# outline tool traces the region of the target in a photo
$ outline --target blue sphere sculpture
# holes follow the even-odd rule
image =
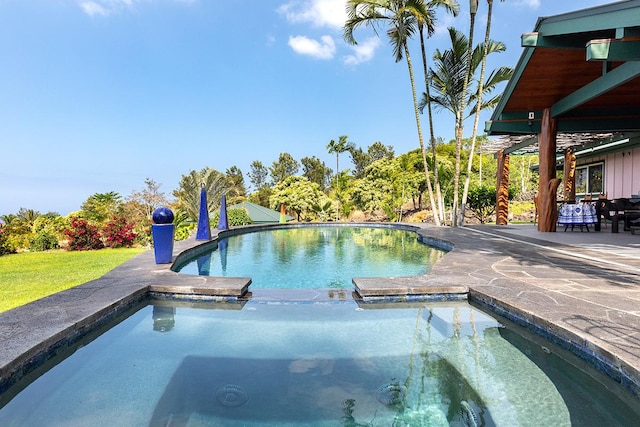
[[[155,210],[152,214],[152,219],[155,224],[169,224],[173,222],[174,218],[174,214],[170,208],[164,207],[160,207]]]

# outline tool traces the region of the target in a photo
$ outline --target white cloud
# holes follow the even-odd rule
[[[348,65],[357,65],[361,63],[366,62],[372,59],[377,49],[380,45],[380,39],[377,37],[371,37],[356,45],[351,47],[354,53],[355,54],[344,56],[344,63]]]
[[[91,1],[81,2],[80,6],[87,15],[92,16],[100,15],[101,16],[107,16],[109,13],[109,11],[99,4],[95,2]]]
[[[328,27],[337,29],[342,28],[346,20],[346,14],[345,10],[346,0],[291,0],[278,8],[279,12],[285,15],[286,19],[292,23],[310,23],[317,27]]]
[[[321,37],[320,41],[315,40],[304,36],[291,36],[288,43],[295,52],[303,55],[307,55],[319,59],[330,59],[334,56],[336,48],[334,40],[329,36],[326,35]]]
[[[534,10],[539,8],[540,6],[540,0],[521,0],[515,3],[516,6],[521,6],[527,8],[534,9]]]
[[[107,16],[113,13],[119,12],[123,10],[132,8],[134,4],[143,2],[148,3],[155,0],[77,0],[80,7],[88,16]],[[172,0],[178,3],[191,4],[199,0]]]

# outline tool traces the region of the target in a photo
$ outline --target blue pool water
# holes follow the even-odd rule
[[[588,375],[566,362],[558,349],[528,340],[517,328],[507,327],[466,302],[359,305],[352,300],[328,303],[226,303],[194,305],[153,300],[91,342],[84,342],[69,356],[14,396],[1,396],[0,423],[3,427],[23,426],[164,426],[418,426],[630,426],[639,419],[640,410],[617,395],[609,379]]]
[[[252,289],[274,288],[289,289],[328,288],[351,288],[353,277],[377,277],[416,276],[426,274],[434,263],[444,255],[445,251],[420,243],[417,233],[398,229],[346,226],[313,226],[259,231],[236,235],[220,239],[217,247],[180,267],[179,273],[210,276],[233,277],[252,277]]]

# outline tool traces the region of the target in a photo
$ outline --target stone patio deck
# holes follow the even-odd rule
[[[430,292],[437,295],[468,294],[469,300],[521,324],[581,355],[622,384],[636,396],[640,396],[640,237],[628,233],[612,234],[606,229],[599,233],[573,232],[539,233],[531,226],[477,226],[454,229],[418,224],[405,224],[417,227],[420,234],[453,246],[453,250],[439,261],[428,275],[413,279],[401,278],[395,280],[355,279],[356,288],[366,296],[380,294],[404,298]],[[248,278],[226,279],[179,275],[171,271],[168,265],[155,265],[152,251],[147,251],[96,280],[0,314],[0,394],[35,367],[44,363],[50,353],[63,351],[97,324],[107,323],[114,313],[128,309],[151,295],[196,295],[196,299],[225,294],[228,299],[244,294],[250,282]],[[351,298],[348,292],[315,290],[301,291],[250,291],[243,297],[258,300],[287,300],[322,301]],[[189,241],[176,243],[174,255],[196,246],[201,242]]]

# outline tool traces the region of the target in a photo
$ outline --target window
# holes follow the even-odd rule
[[[584,166],[576,167],[576,194],[582,195],[589,194],[600,194],[604,193],[604,163],[601,162]]]

